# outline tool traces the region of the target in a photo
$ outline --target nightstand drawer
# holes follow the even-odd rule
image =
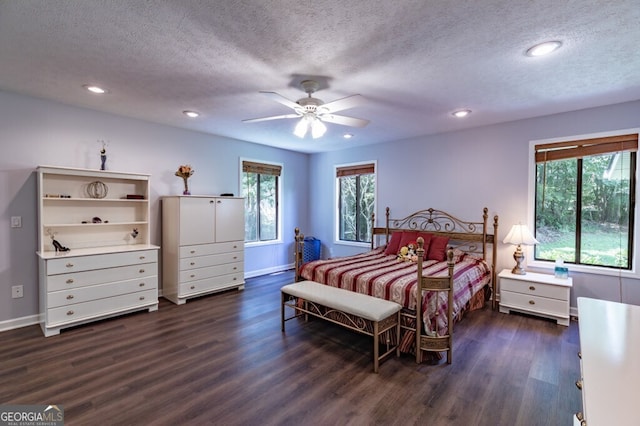
[[[568,300],[569,287],[562,287],[555,285],[536,282],[529,282],[520,280],[516,280],[508,278],[501,278],[500,285],[501,293],[504,291],[512,292],[534,296],[564,300]]]
[[[529,311],[536,313],[552,315],[556,317],[568,318],[569,304],[569,300],[561,300],[507,291],[502,290],[500,294],[501,295],[501,299],[500,303],[502,307],[525,311]]]

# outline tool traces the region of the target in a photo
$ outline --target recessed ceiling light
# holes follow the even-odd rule
[[[101,87],[94,85],[86,84],[82,86],[87,90],[95,94],[105,94],[109,92],[105,89]]]
[[[463,110],[458,110],[452,113],[452,115],[458,118],[462,118],[465,117],[471,113],[471,110],[467,109],[461,109]]]
[[[354,135],[350,133],[345,133],[343,136],[344,139],[349,139],[353,138]]]
[[[550,41],[541,43],[531,47],[526,51],[526,56],[536,57],[546,55],[558,49],[562,44],[560,41]]]
[[[190,118],[197,118],[200,114],[194,111],[190,111],[186,110],[182,112],[184,114]]]

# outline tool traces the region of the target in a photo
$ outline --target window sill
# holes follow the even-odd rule
[[[573,272],[586,274],[610,276],[629,278],[640,278],[640,274],[634,270],[629,270],[582,265],[576,265],[568,263],[564,263],[569,270],[569,275]],[[555,267],[555,262],[537,261],[527,262],[527,267],[547,271],[553,274]]]

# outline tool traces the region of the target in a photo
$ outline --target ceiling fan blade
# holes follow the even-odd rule
[[[370,122],[368,120],[333,114],[323,114],[318,116],[319,119],[323,121],[346,126],[357,127],[364,127]]]
[[[278,102],[294,110],[300,108],[300,105],[295,102],[290,100],[279,94],[275,92],[261,91],[259,92]]]
[[[266,121],[280,119],[295,118],[300,117],[300,115],[295,113],[291,113],[291,114],[280,115],[276,116],[272,116],[259,118],[249,119],[242,120],[242,122],[248,123]]]
[[[364,103],[366,99],[362,96],[357,94],[329,102],[324,104],[320,107],[323,111],[325,110],[330,113],[339,111],[355,107],[360,105]]]

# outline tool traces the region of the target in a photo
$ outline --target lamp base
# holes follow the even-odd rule
[[[513,257],[516,262],[516,266],[512,269],[511,273],[517,275],[526,275],[526,271],[525,270],[522,266],[522,262],[524,261],[524,254],[522,250],[520,245],[518,245],[515,252],[514,253]]]

